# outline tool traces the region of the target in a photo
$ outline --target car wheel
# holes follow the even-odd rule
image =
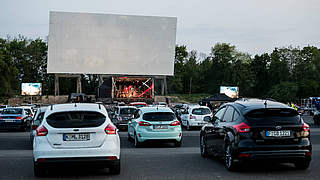
[[[45,174],[45,169],[44,168],[39,166],[40,165],[36,165],[34,162],[34,176],[39,177],[43,177]]]
[[[310,165],[310,161],[306,160],[302,160],[302,161],[295,162],[294,164],[297,169],[303,170],[307,169]]]
[[[207,145],[205,139],[203,135],[201,135],[200,140],[200,152],[202,157],[208,157]]]
[[[237,167],[235,163],[234,162],[234,158],[230,144],[228,143],[225,148],[225,156],[224,158],[225,162],[225,166],[227,170],[232,171],[237,170]]]
[[[175,147],[181,147],[182,142],[182,138],[180,141],[177,141],[174,143]]]
[[[109,168],[109,173],[112,174],[116,175],[120,174],[121,168],[120,159],[118,163],[117,163],[113,166]]]
[[[134,146],[137,148],[141,146],[141,144],[138,140],[137,136],[135,133],[134,140]]]

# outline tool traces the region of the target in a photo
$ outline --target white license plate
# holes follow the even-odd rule
[[[70,134],[63,134],[63,140],[66,141],[86,141],[90,140],[90,134],[88,133],[74,133]]]
[[[291,134],[290,130],[284,130],[280,131],[266,131],[266,136],[269,137],[287,137],[291,135]]]
[[[14,122],[14,120],[5,120],[5,122]]]
[[[168,129],[168,125],[153,125],[153,129]]]

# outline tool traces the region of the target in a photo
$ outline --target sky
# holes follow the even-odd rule
[[[236,46],[237,50],[253,55],[272,52],[275,47],[286,47],[291,46],[296,47],[313,46],[320,47],[320,0],[156,0],[49,0],[1,0],[0,13],[0,37],[5,38],[8,36],[14,37],[20,34],[29,38],[41,38],[45,39],[49,31],[49,11],[56,11],[78,12],[95,13],[156,16],[162,16],[177,17],[178,21],[177,28],[177,44],[182,45],[186,45],[188,50],[195,50],[202,53],[209,54],[211,48],[217,43],[229,43]]]

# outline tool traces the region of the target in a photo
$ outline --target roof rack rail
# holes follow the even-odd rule
[[[269,98],[265,98],[265,100],[277,102],[275,99]]]

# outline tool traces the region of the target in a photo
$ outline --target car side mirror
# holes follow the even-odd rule
[[[218,120],[219,120],[219,118],[215,116],[213,116],[213,119],[212,117],[210,122],[213,124]]]
[[[212,118],[210,116],[206,116],[204,119],[204,121],[209,122],[211,122]]]

